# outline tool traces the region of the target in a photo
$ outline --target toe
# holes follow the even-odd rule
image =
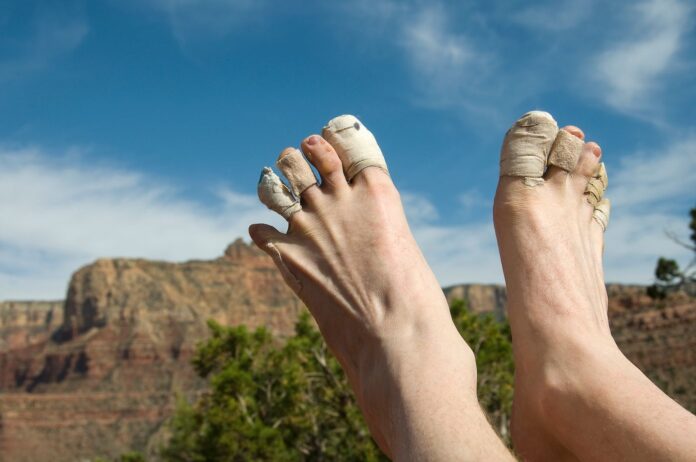
[[[265,224],[252,224],[249,228],[249,234],[251,238],[258,247],[263,250],[266,250],[269,243],[284,242],[288,236],[282,233],[272,226]]]
[[[347,181],[343,171],[342,163],[333,147],[324,139],[318,135],[311,135],[302,142],[301,147],[307,158],[320,174],[322,179],[322,188],[326,187],[335,188],[347,188]]]
[[[547,181],[565,182],[569,173],[575,171],[582,156],[585,144],[582,139],[584,135],[580,129],[572,126],[559,130],[551,147],[548,159],[548,167],[544,176]]]
[[[264,224],[254,224],[249,227],[249,233],[252,239],[257,246],[271,257],[286,283],[299,296],[302,290],[302,284],[290,268],[289,263],[292,259],[290,249],[292,246],[291,237],[280,232],[272,226]]]
[[[301,211],[301,205],[282,181],[269,167],[264,167],[261,174],[257,188],[258,196],[261,202],[269,208],[282,216],[288,221],[292,215]]]
[[[546,166],[547,157],[558,132],[557,123],[550,114],[542,111],[532,111],[525,114],[513,124],[506,134],[500,151],[500,176],[523,177],[525,183],[531,186],[543,183],[542,177]]]
[[[302,154],[298,149],[290,147],[283,150],[276,161],[276,165],[286,178],[296,198],[300,198],[304,192],[316,184],[316,178],[309,165]]]
[[[592,177],[596,174],[602,153],[600,146],[594,142],[589,142],[584,145],[579,157],[577,164],[573,172],[573,174],[588,178]]]
[[[594,244],[595,257],[601,262],[602,256],[604,249],[604,235],[607,228],[610,217],[610,209],[611,207],[609,199],[604,198],[594,208],[592,216],[591,231]]]
[[[388,172],[385,160],[381,150],[373,134],[355,117],[351,115],[342,115],[333,119],[324,127],[322,134],[335,149],[342,163],[346,178],[350,182],[364,170],[370,167],[378,167],[374,170],[381,169],[384,173]],[[379,173],[371,172],[368,176],[372,178]]]
[[[582,140],[584,140],[585,136],[584,132],[579,128],[579,127],[571,125],[567,125],[562,129]]]

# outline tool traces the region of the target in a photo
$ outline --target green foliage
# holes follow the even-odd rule
[[[128,452],[123,454],[117,459],[113,462],[147,462],[145,457],[141,453],[137,452]],[[110,460],[98,457],[93,462],[108,462]]]
[[[209,390],[192,405],[181,400],[169,425],[172,436],[161,452],[162,460],[175,462],[271,460],[276,461],[372,461],[387,460],[372,440],[339,364],[329,352],[321,336],[305,312],[297,322],[294,336],[281,343],[262,328],[251,332],[244,327],[227,328],[210,321],[211,338],[200,346],[193,362],[199,375],[209,380]],[[462,301],[452,305],[452,313],[457,327],[476,353],[479,370],[479,395],[483,407],[488,411],[495,426],[506,436],[512,396],[512,378],[513,370],[509,326],[496,322],[491,316],[477,316],[467,311]]]
[[[232,461],[265,460],[281,461],[364,460],[369,461],[386,460],[371,439],[338,363],[329,353],[319,333],[305,313],[297,322],[295,335],[283,344],[278,343],[264,328],[249,332],[245,327],[225,328],[214,322],[209,323],[212,337],[200,347],[193,362],[198,373],[209,380],[210,390],[192,406],[180,403],[171,425],[172,438],[161,454],[166,461]]]
[[[451,308],[452,317],[459,332],[472,349],[476,358],[478,374],[478,396],[481,406],[487,413],[492,424],[506,443],[510,444],[509,424],[513,395],[514,365],[513,361],[510,326],[507,321],[499,322],[490,314],[477,315],[469,311],[463,301],[459,300],[453,302]]]
[[[681,242],[673,236],[671,236],[674,241],[686,248],[694,252],[694,258],[683,270],[675,260],[660,257],[657,263],[655,271],[655,283],[647,288],[648,295],[654,299],[664,299],[668,293],[676,291],[696,282],[696,272],[694,269],[696,265],[696,207],[690,210],[690,214],[691,220],[689,226],[691,232],[690,236],[691,244]]]

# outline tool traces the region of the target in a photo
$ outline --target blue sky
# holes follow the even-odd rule
[[[679,0],[608,2],[581,0],[539,2],[415,2],[384,0],[341,2],[274,2],[263,0],[4,1],[0,8],[0,299],[62,298],[71,271],[100,257],[121,256],[175,260],[214,258],[252,222],[283,223],[259,204],[254,191],[261,166],[271,164],[280,150],[317,131],[333,116],[349,112],[361,118],[377,136],[403,198],[415,234],[443,285],[464,282],[503,282],[490,216],[500,141],[509,124],[528,109],[548,109],[561,124],[576,124],[603,147],[614,208],[606,243],[607,280],[622,282],[648,282],[659,254],[685,261],[689,254],[665,236],[666,229],[686,238],[687,209],[696,201],[696,48],[693,5]]]

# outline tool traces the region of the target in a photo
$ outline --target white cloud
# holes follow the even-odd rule
[[[490,45],[484,46],[477,34],[478,29],[456,20],[454,14],[456,9],[440,2],[398,2],[390,0],[357,0],[345,6],[343,11],[351,18],[350,26],[360,38],[369,40],[373,43],[385,43],[400,53],[413,83],[412,102],[420,106],[441,109],[450,109],[464,113],[474,113],[479,117],[496,117],[509,100],[500,96],[501,80],[496,74],[497,60]]]
[[[400,194],[403,206],[410,223],[418,223],[431,222],[438,219],[438,213],[436,207],[427,199],[421,195],[408,192],[402,192]]]
[[[685,263],[691,258],[690,252],[677,244],[667,235],[667,231],[673,232],[684,241],[688,241],[688,208],[696,205],[696,137],[686,137],[662,149],[627,154],[618,168],[609,171],[610,185],[607,194],[612,202],[612,215],[606,236],[605,259],[605,277],[608,282],[635,283],[651,283],[657,257],[664,256]],[[409,192],[405,205],[409,219],[413,213],[409,209],[432,210],[425,216],[433,219],[420,219],[411,224],[418,242],[441,283],[445,285],[467,282],[493,282],[502,283],[503,279],[492,222],[488,220],[462,224],[439,224],[437,209],[424,198]],[[459,198],[463,207],[480,205],[481,197],[477,190],[462,192]]]
[[[603,91],[602,96],[610,106],[622,111],[634,111],[651,105],[655,96],[662,88],[661,82],[675,68],[679,51],[684,45],[684,36],[689,24],[692,8],[677,0],[647,0],[634,6],[625,19],[629,22],[626,30],[622,32],[623,40],[613,43],[596,58],[594,64],[587,66],[591,81],[598,81]]]
[[[244,23],[255,18],[250,13],[257,11],[263,6],[265,0],[146,0],[143,4],[165,15],[170,25],[173,34],[182,46],[186,46],[190,41],[203,38],[209,38],[218,39],[225,36]]]
[[[687,250],[673,242],[667,235],[667,231],[673,232],[687,242],[688,218],[688,208],[696,204],[696,137],[688,137],[664,148],[624,156],[616,172],[609,171],[609,188],[607,193],[612,203],[612,215],[607,233],[606,254],[606,277],[608,281],[627,282],[650,282],[656,260],[660,255],[686,262],[690,256]]]
[[[253,195],[242,194],[224,188],[217,191],[218,201],[212,206],[184,199],[176,188],[135,172],[104,167],[82,165],[79,156],[52,156],[40,149],[0,150],[0,299],[21,298],[62,298],[69,276],[75,269],[100,257],[116,256],[171,260],[183,260],[195,258],[212,258],[221,255],[226,245],[237,237],[247,236],[247,226],[254,222],[266,222],[282,227],[282,221],[262,207]]]
[[[457,198],[458,199],[458,203],[462,206],[464,210],[474,210],[483,208],[487,208],[492,209],[493,201],[492,203],[492,198],[483,196],[478,190],[474,189],[470,189],[461,193]]]
[[[260,206],[254,194],[244,194],[222,187],[212,192],[216,198],[211,205],[186,199],[176,187],[134,171],[86,164],[80,154],[57,155],[38,148],[20,149],[0,148],[0,300],[16,298],[33,299],[62,298],[71,272],[99,257],[136,257],[176,261],[215,258],[235,237],[246,236],[248,224],[255,222],[272,223],[282,230],[283,220]],[[665,230],[673,230],[686,239],[687,210],[673,205],[695,199],[693,187],[696,182],[696,138],[686,138],[658,152],[635,154],[615,172],[610,171],[610,187],[608,194],[614,205],[606,246],[606,280],[613,282],[650,282],[657,256],[665,256],[685,261],[689,253],[666,237]],[[405,208],[417,240],[442,285],[470,282],[503,282],[492,222],[488,219],[464,223],[444,223],[434,204],[420,193],[401,192]],[[461,195],[465,202],[479,195],[469,190]]]
[[[636,209],[643,209],[647,207],[659,207],[666,204],[675,199],[696,195],[696,135],[678,140],[662,149],[656,149],[645,152],[638,152],[621,158],[620,166],[615,173],[610,172],[610,185],[613,204],[618,207]]]
[[[525,26],[536,32],[545,31],[557,33],[562,32],[564,33],[576,27],[587,19],[590,15],[592,7],[592,0],[567,0],[563,1],[557,1],[537,3],[523,7],[520,11],[512,15],[512,21]]]
[[[88,24],[80,16],[68,16],[60,12],[46,12],[39,13],[30,23],[30,29],[25,37],[6,37],[2,39],[9,43],[14,42],[12,53],[0,60],[0,82],[16,79],[25,78],[30,73],[42,70],[56,60],[76,49],[83,41],[89,30]]]

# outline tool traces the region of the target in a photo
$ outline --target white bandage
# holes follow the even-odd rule
[[[301,210],[301,205],[293,196],[277,175],[268,167],[264,167],[259,181],[257,190],[260,201],[270,209],[278,213],[288,220],[292,214]]]
[[[555,140],[551,148],[548,159],[548,165],[554,165],[568,172],[574,171],[575,167],[585,144],[583,140],[565,130],[558,130]]]
[[[287,179],[293,192],[297,199],[308,188],[316,183],[316,178],[309,165],[301,152],[297,149],[287,149],[281,153],[276,161],[276,165]]]
[[[545,172],[548,155],[558,132],[557,123],[549,113],[541,111],[532,111],[523,115],[507,132],[501,149],[500,164],[500,175],[524,177],[524,184],[532,186],[543,183],[542,177]]]
[[[602,198],[605,191],[608,185],[608,177],[604,163],[600,163],[597,170],[597,173],[589,180],[585,190],[585,194],[589,203],[594,206],[597,205]]]
[[[603,230],[606,230],[607,228],[610,217],[610,203],[609,199],[602,199],[595,207],[593,213],[593,218],[599,223]]]
[[[378,167],[388,173],[387,166],[380,148],[371,132],[355,117],[351,115],[343,115],[330,120],[322,132],[323,138],[333,146],[342,162],[346,177],[349,182],[361,171],[366,168],[372,166]]]

